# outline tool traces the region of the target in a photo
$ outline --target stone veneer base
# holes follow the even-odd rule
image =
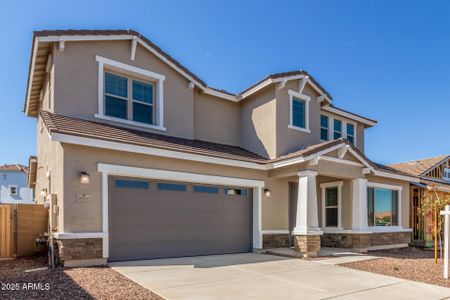
[[[391,245],[394,248],[398,248],[399,245],[406,246],[411,242],[411,232],[386,232],[380,233],[324,233],[321,238],[321,242],[323,247],[345,248],[350,249],[356,249],[365,252],[369,250],[380,249],[389,249]]]
[[[278,248],[284,248],[289,247],[289,234],[264,234],[263,237],[263,249]]]
[[[321,247],[321,235],[295,235],[294,238],[294,244],[295,250],[301,253],[306,257],[316,257]]]
[[[55,239],[56,248],[57,248],[56,254],[58,259],[64,266],[71,265],[77,261],[81,265],[88,265],[85,263],[93,263],[90,265],[94,265],[103,264],[103,259],[106,264],[106,260],[103,258],[102,245],[102,238],[86,238],[84,239]]]

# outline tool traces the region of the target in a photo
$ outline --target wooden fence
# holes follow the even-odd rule
[[[16,257],[32,255],[41,250],[36,244],[36,239],[47,231],[48,221],[48,210],[43,205],[37,204],[0,204],[0,258],[9,257]]]

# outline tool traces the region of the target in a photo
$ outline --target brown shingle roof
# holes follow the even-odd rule
[[[84,137],[137,145],[177,151],[189,153],[206,155],[216,157],[225,158],[257,163],[265,163],[269,160],[261,156],[240,147],[209,142],[176,137],[158,134],[102,123],[53,114],[46,111],[42,111],[41,116],[47,129],[52,133],[60,133]]]
[[[0,165],[0,171],[15,172],[21,172],[26,173],[28,172],[28,168],[25,166],[18,164],[3,164],[5,165]]]
[[[446,159],[450,157],[450,155],[443,155],[441,156],[411,161],[399,163],[389,165],[389,167],[417,176],[421,176],[425,174],[429,170],[433,167]]]
[[[410,176],[410,175],[386,166],[372,162],[361,151],[344,139],[339,139],[325,142],[309,146],[271,160],[262,156],[249,151],[240,147],[209,142],[176,137],[147,132],[134,129],[130,129],[114,125],[53,114],[47,111],[42,111],[41,116],[47,129],[51,133],[58,133],[116,142],[157,148],[182,152],[243,161],[261,164],[265,164],[282,161],[290,158],[313,155],[321,151],[340,144],[345,143],[350,147],[373,168],[387,172]]]

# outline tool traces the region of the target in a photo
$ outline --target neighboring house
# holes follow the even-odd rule
[[[130,30],[60,30],[34,32],[25,113],[37,119],[37,163],[30,174],[36,181],[38,202],[51,201],[51,221],[61,260],[67,265],[104,263],[108,261],[245,252],[263,248],[294,246],[306,255],[315,255],[321,246],[354,248],[364,250],[406,246],[410,240],[409,203],[409,182],[420,182],[417,177],[374,163],[364,155],[365,131],[377,122],[336,107],[329,93],[306,71],[295,71],[270,75],[239,94],[234,94],[212,88],[142,35]]]
[[[33,190],[27,186],[28,168],[19,164],[12,164],[10,165],[0,165],[0,204],[21,203],[28,204],[33,203]]]
[[[394,164],[389,167],[391,167],[414,176],[420,177],[420,183],[412,183],[410,193],[410,202],[411,216],[410,220],[411,228],[413,228],[412,239],[416,244],[423,244],[430,247],[433,247],[433,229],[432,212],[423,215],[422,202],[425,190],[430,189],[445,193],[450,193],[450,155],[441,156]]]

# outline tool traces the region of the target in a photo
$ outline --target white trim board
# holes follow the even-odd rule
[[[264,181],[220,176],[207,175],[194,173],[171,171],[147,168],[142,168],[119,165],[115,165],[102,163],[98,163],[97,169],[102,175],[102,213],[103,247],[103,258],[109,258],[109,219],[108,221],[109,211],[108,182],[108,176],[112,175],[137,177],[176,181],[201,183],[223,185],[232,185],[253,188],[253,249],[262,249],[262,192],[264,185]]]
[[[367,119],[363,117],[357,116],[353,114],[349,113],[333,107],[327,106],[322,106],[321,109],[328,112],[333,113],[352,120],[371,126],[375,126],[377,123],[378,122],[374,121]]]

